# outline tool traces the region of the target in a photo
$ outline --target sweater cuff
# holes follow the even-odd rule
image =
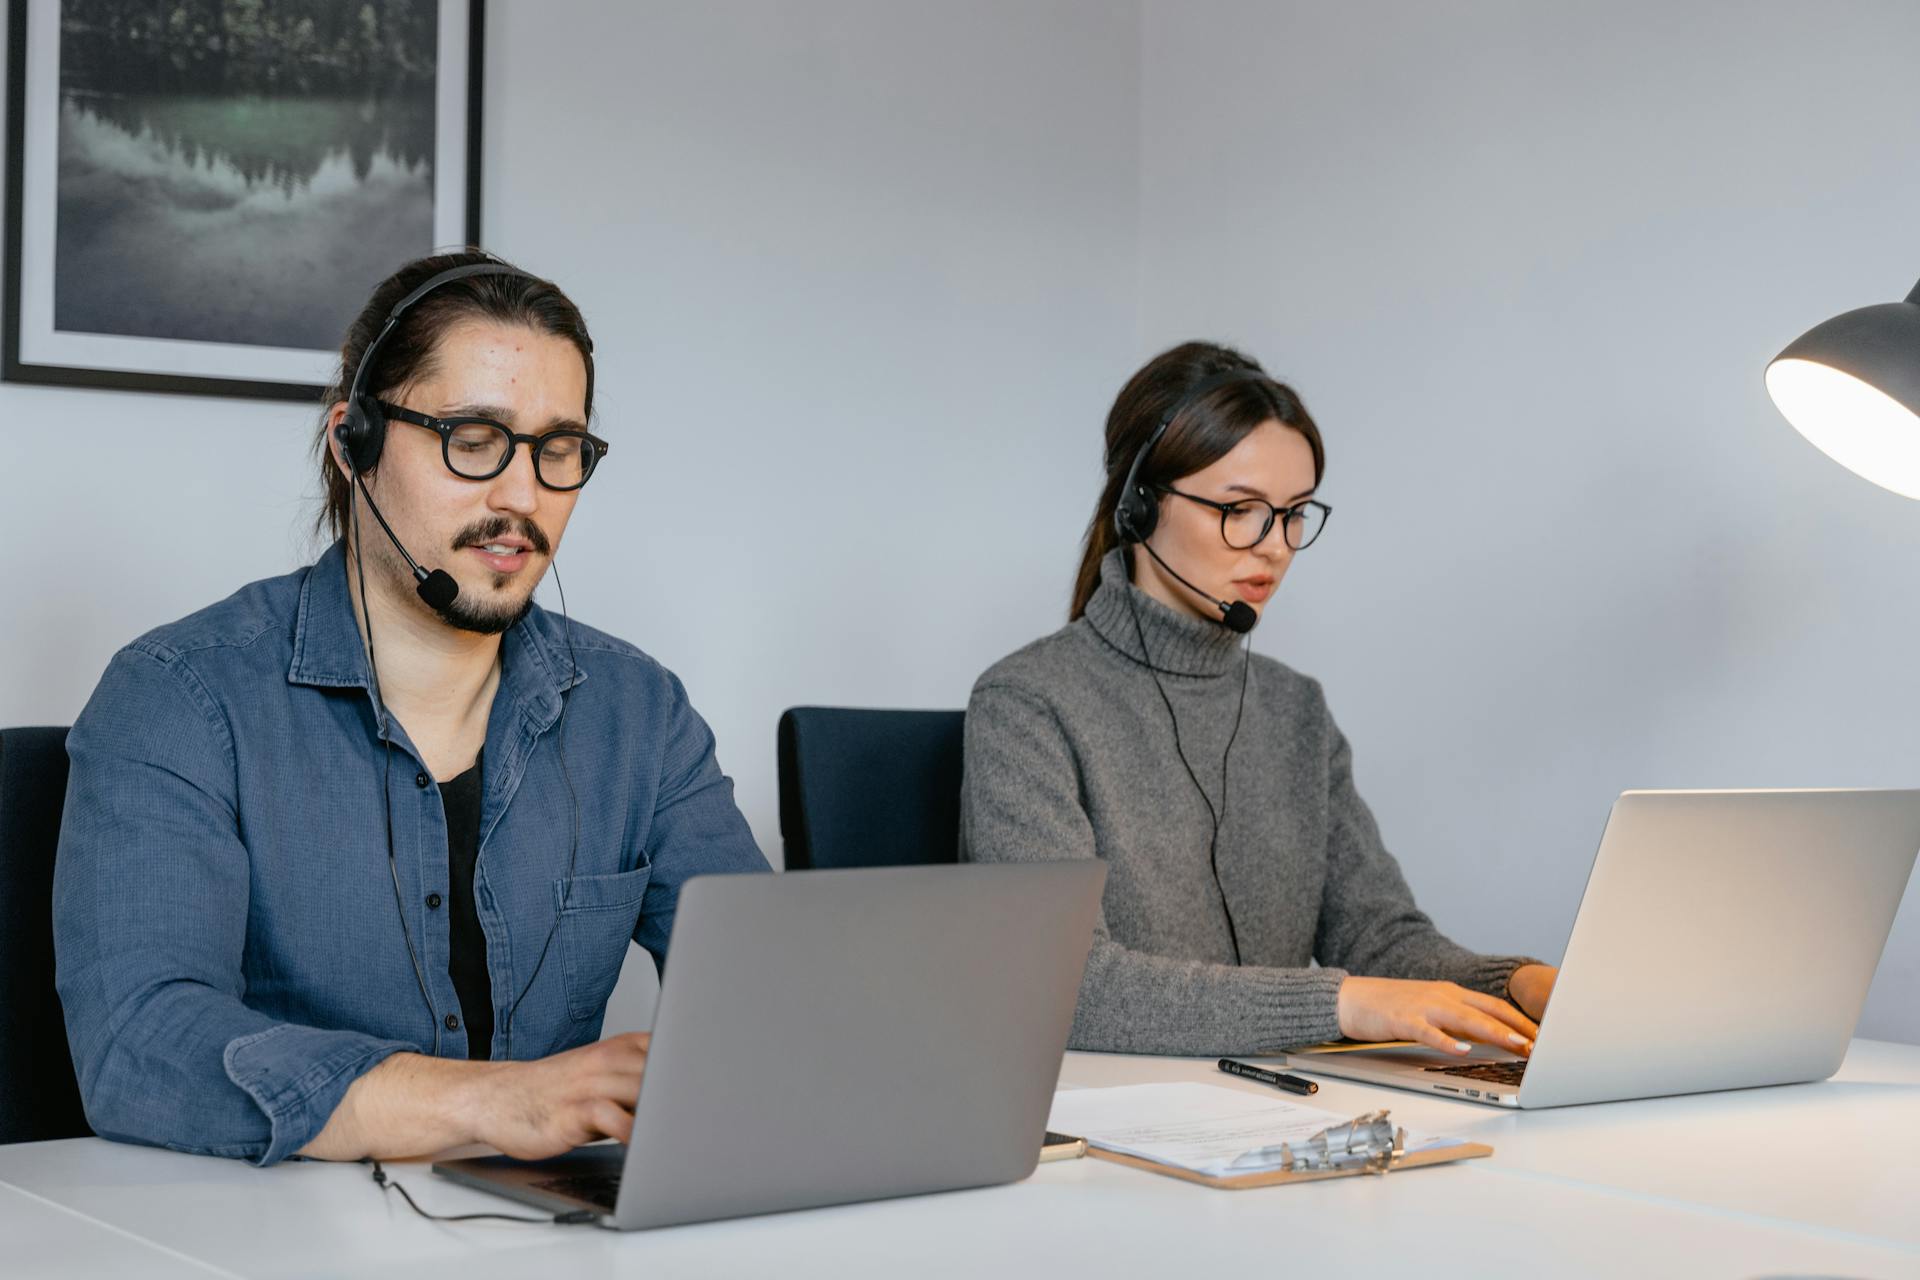
[[[1454,980],[1461,986],[1503,999],[1511,999],[1506,988],[1511,976],[1518,968],[1531,964],[1544,964],[1545,962],[1531,957],[1513,956],[1476,956]]]
[[[1264,970],[1249,968],[1240,972],[1271,980],[1259,983],[1252,1013],[1255,1020],[1250,1047],[1236,1052],[1271,1053],[1339,1039],[1338,994],[1348,972],[1342,969]]]

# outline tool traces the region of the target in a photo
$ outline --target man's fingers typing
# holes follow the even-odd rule
[[[592,1126],[598,1135],[614,1138],[624,1143],[630,1141],[633,1121],[632,1113],[624,1107],[602,1098],[594,1103],[590,1112]]]
[[[581,1096],[609,1100],[626,1107],[632,1107],[636,1101],[642,1080],[642,1072],[607,1071],[599,1073],[581,1082]]]

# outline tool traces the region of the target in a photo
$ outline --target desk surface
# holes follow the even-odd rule
[[[293,1162],[269,1169],[88,1139],[0,1147],[0,1270],[8,1274],[301,1277],[391,1274],[416,1267],[486,1278],[565,1268],[568,1274],[658,1276],[769,1271],[798,1276],[1031,1274],[1066,1266],[1109,1275],[1166,1277],[1247,1265],[1344,1272],[1389,1256],[1403,1258],[1423,1275],[1481,1275],[1525,1269],[1561,1276],[1834,1274],[1867,1277],[1920,1276],[1920,1164],[1910,1140],[1920,1129],[1920,1048],[1858,1041],[1836,1079],[1816,1085],[1515,1114],[1345,1082],[1326,1082],[1315,1101],[1335,1111],[1388,1107],[1407,1125],[1493,1143],[1494,1158],[1373,1178],[1235,1192],[1215,1191],[1093,1160],[1049,1164],[1012,1186],[638,1233],[500,1223],[430,1224],[374,1189],[364,1167]],[[1195,1060],[1068,1054],[1063,1086],[1193,1080],[1258,1091]],[[433,1177],[421,1161],[388,1165],[428,1210],[451,1214],[512,1206]]]

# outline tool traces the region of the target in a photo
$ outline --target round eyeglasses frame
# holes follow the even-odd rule
[[[1287,544],[1293,551],[1300,551],[1313,544],[1324,531],[1332,510],[1330,505],[1311,499],[1287,506],[1277,507],[1263,499],[1247,498],[1228,503],[1211,500],[1176,489],[1169,485],[1158,485],[1157,490],[1218,510],[1221,514],[1221,536],[1226,545],[1237,550],[1246,550],[1260,545],[1270,533],[1276,521],[1280,521]],[[1267,514],[1259,535],[1244,546],[1237,545],[1227,536],[1227,522],[1235,511],[1250,507],[1265,507]],[[1294,545],[1289,532],[1293,515],[1310,508],[1318,508],[1321,518],[1312,536],[1305,543]]]
[[[536,478],[543,487],[558,492],[576,491],[586,484],[609,449],[608,442],[588,432],[579,430],[558,430],[542,434],[516,433],[497,421],[479,416],[435,417],[380,400],[380,408],[387,418],[422,427],[436,432],[441,437],[443,462],[451,473],[463,479],[489,480],[503,473],[512,463],[517,447],[524,442],[533,457]],[[451,460],[450,446],[453,432],[462,426],[486,426],[500,433],[508,442],[498,465],[483,475],[473,475],[458,469]],[[588,451],[584,472],[578,482],[564,485],[549,483],[540,465],[544,448],[551,440],[580,440]]]

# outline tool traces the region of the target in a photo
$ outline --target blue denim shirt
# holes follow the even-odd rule
[[[67,739],[72,764],[53,890],[57,979],[88,1122],[103,1136],[274,1164],[317,1136],[353,1080],[396,1051],[433,1052],[436,1022],[460,1010],[451,978],[447,831],[439,788],[396,723],[388,792],[401,900],[434,1013],[423,1000],[396,908],[381,793],[386,767],[339,543],[308,569],[249,585],[221,603],[146,635],[118,653]],[[495,1016],[493,1058],[536,1059],[595,1039],[631,937],[663,964],[680,887],[695,874],[768,870],[715,757],[713,738],[676,677],[634,647],[575,622],[572,665],[562,620],[537,607],[503,636],[502,671],[485,738],[476,906],[485,937]],[[439,1056],[464,1061],[467,1031],[439,1025]],[[578,857],[568,873],[574,801],[578,806]]]

